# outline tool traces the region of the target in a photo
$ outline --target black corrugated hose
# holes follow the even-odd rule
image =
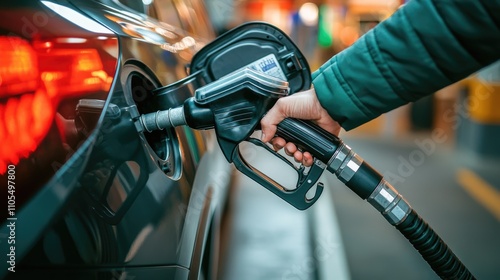
[[[439,276],[443,279],[475,279],[475,278],[443,241],[425,221],[412,209],[411,211],[404,221],[395,227],[402,233],[429,264],[436,273]]]
[[[335,175],[361,198],[366,200],[373,206],[393,225],[402,233],[419,252],[441,279],[454,279],[467,280],[475,278],[443,241],[412,208],[409,204],[383,176],[366,162],[338,137],[323,130],[311,122],[294,119],[285,119],[278,126],[277,135],[284,138],[289,142],[295,143],[300,147],[309,152],[322,162],[327,163],[327,170]]]

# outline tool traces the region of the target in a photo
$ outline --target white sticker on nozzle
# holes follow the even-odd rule
[[[277,59],[274,54],[270,54],[244,67],[245,68],[249,68],[253,70],[261,72],[274,77],[280,79],[284,81],[288,81],[284,73],[281,68]]]

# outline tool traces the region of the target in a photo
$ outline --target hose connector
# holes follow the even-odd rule
[[[356,173],[363,162],[363,159],[356,154],[347,144],[341,143],[337,150],[332,157],[327,165],[330,172],[335,173],[338,178],[344,183],[349,182],[354,175]]]
[[[386,219],[389,223],[393,225],[397,225],[404,221],[411,211],[412,209],[408,202],[403,198],[393,186],[384,179],[382,179],[377,187],[373,192],[366,200],[379,211]]]
[[[367,163],[347,145],[341,142],[336,150],[328,162],[328,171],[335,174],[339,179],[341,181],[363,199],[367,199],[374,191],[383,178],[381,174],[380,174]]]

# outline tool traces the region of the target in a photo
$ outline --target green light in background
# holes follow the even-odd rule
[[[318,44],[322,47],[328,47],[332,46],[333,42],[333,31],[332,33],[333,14],[331,8],[327,5],[321,5],[319,9],[318,33]]]

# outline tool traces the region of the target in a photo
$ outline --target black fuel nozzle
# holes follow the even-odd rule
[[[215,128],[220,147],[229,162],[231,162],[237,146],[251,135],[259,125],[262,117],[274,104],[278,98],[288,95],[289,91],[287,82],[248,68],[242,68],[196,90],[195,96],[187,99],[182,106],[145,114],[140,117],[140,123],[145,131],[149,132],[184,125],[188,126],[194,129],[203,130]]]
[[[323,188],[319,182],[314,197],[306,198],[306,193],[315,185],[327,166],[318,160],[307,172],[304,167],[296,167],[285,158],[275,152],[264,143],[257,139],[251,137],[255,130],[260,129],[260,121],[265,114],[276,102],[280,98],[289,94],[288,82],[248,68],[243,68],[195,90],[195,96],[187,99],[182,106],[140,116],[140,123],[145,131],[150,131],[185,125],[195,129],[214,129],[220,147],[228,162],[233,163],[237,169],[295,207],[302,210],[311,206],[320,196]],[[239,149],[239,145],[245,141],[266,149],[290,166],[297,172],[298,180],[294,189],[289,190],[254,167],[244,159]]]

